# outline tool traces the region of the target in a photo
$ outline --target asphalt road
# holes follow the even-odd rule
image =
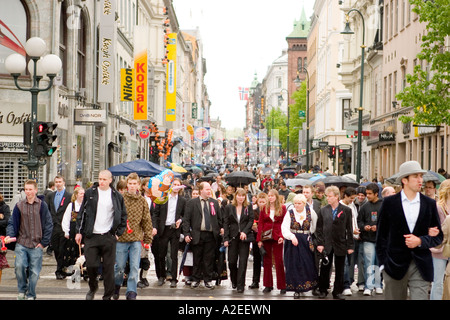
[[[151,262],[151,267],[147,276],[150,286],[142,289],[138,288],[137,299],[142,300],[199,301],[204,300],[214,301],[227,300],[232,301],[237,300],[241,301],[245,300],[288,301],[294,301],[293,292],[289,292],[282,294],[276,289],[269,293],[263,293],[262,278],[259,289],[248,289],[248,285],[251,285],[252,263],[251,258],[248,264],[246,287],[244,293],[238,293],[231,288],[231,282],[228,280],[223,280],[220,285],[211,290],[203,287],[203,282],[199,288],[193,289],[186,285],[181,274],[176,288],[170,288],[170,282],[168,281],[162,286],[158,286],[152,258],[150,254]],[[44,253],[43,266],[37,286],[37,300],[84,300],[88,289],[87,281],[82,280],[74,283],[68,278],[61,280],[56,280],[54,273],[56,269],[55,258]],[[4,269],[0,285],[0,300],[17,300],[17,283],[14,272],[14,251],[8,251],[7,256],[8,261],[11,268]],[[371,296],[365,296],[353,286],[354,291],[352,296],[347,296],[345,300],[384,300],[384,296],[379,294],[375,294]],[[319,299],[315,296],[303,296],[295,301],[318,300],[333,300],[331,293],[324,299]],[[95,296],[95,300],[101,300],[103,293],[103,285],[100,280],[99,289]],[[122,288],[121,293],[120,300],[125,300],[125,288]],[[273,271],[275,284],[276,286],[276,280],[275,271]]]

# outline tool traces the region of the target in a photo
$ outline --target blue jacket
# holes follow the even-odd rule
[[[51,215],[47,205],[44,201],[41,200],[40,213],[41,226],[42,230],[42,235],[41,244],[44,248],[50,244],[53,227],[53,224]],[[21,213],[16,203],[11,216],[8,222],[7,230],[6,231],[6,235],[10,237],[18,237],[19,233],[20,226],[21,220]]]

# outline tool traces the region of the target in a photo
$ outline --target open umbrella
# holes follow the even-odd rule
[[[312,182],[314,182],[315,181],[326,177],[326,175],[319,173],[318,174],[314,174],[313,176],[308,179]]]
[[[289,179],[285,180],[286,186],[290,187],[301,186],[311,185],[312,183],[311,181],[307,179],[302,179],[296,178],[294,179]]]
[[[203,173],[203,171],[200,167],[193,165],[188,165],[184,167],[187,171],[194,173],[194,174]]]
[[[281,171],[280,174],[283,177],[287,177],[289,175],[295,176],[294,175],[297,173],[293,170],[289,169],[285,169]]]
[[[220,174],[213,172],[211,172],[207,174],[206,175],[201,177],[199,180],[200,181],[215,181],[217,176]]]
[[[429,170],[423,175],[423,181],[425,182],[432,181],[436,183],[436,184],[440,184],[441,182],[445,180],[445,177],[433,171]],[[386,179],[386,181],[392,184],[397,184],[395,185],[401,184],[396,181],[399,176],[399,173],[396,173],[390,177]]]
[[[225,179],[227,183],[227,184],[235,186],[244,186],[257,181],[255,176],[251,173],[247,171],[234,171],[226,176]]]
[[[179,165],[175,163],[171,163],[171,170],[175,172],[182,173],[186,173],[187,171],[186,169]]]
[[[359,183],[352,179],[347,177],[341,176],[327,176],[327,177],[317,180],[313,183],[315,184],[319,181],[323,182],[326,186],[331,186],[333,185],[339,187],[344,186],[351,187],[355,187],[355,188],[359,186]]]
[[[312,173],[301,173],[297,175],[296,178],[307,179],[308,179],[314,176],[316,174]]]
[[[147,160],[143,159],[139,159],[137,160],[131,161],[116,165],[107,169],[112,173],[113,176],[126,176],[131,173],[136,172],[139,176],[146,177],[152,177],[157,175],[167,169],[164,167]],[[174,176],[180,178],[181,174],[174,172]]]

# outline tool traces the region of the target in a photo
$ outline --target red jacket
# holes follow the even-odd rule
[[[270,217],[270,209],[268,206],[265,210],[261,210],[260,213],[258,227],[257,242],[261,241],[261,233],[264,231],[269,230],[273,228],[272,234],[275,241],[278,241],[279,238],[283,238],[281,230],[281,225],[287,210],[286,209],[285,205],[282,205],[281,211],[282,211],[280,216],[275,216],[273,221]]]

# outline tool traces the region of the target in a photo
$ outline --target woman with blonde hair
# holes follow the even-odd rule
[[[430,300],[441,300],[443,293],[443,284],[444,280],[445,270],[448,260],[449,259],[442,254],[443,247],[437,248],[431,248],[433,263],[434,273],[434,277],[431,288],[430,296]],[[437,209],[439,216],[441,224],[442,225],[447,217],[450,213],[450,178],[442,182],[439,188],[439,200],[437,200]]]
[[[268,197],[269,203],[265,210],[261,210],[259,219],[257,240],[259,248],[263,247],[266,252],[263,258],[263,266],[264,270],[263,281],[265,288],[262,292],[267,293],[273,290],[272,259],[272,255],[274,256],[277,281],[277,287],[282,295],[286,293],[286,285],[283,258],[283,245],[284,239],[281,230],[281,225],[286,212],[286,207],[280,203],[278,191],[275,189],[268,190]]]
[[[228,257],[230,273],[230,277],[233,289],[237,287],[237,292],[242,293],[245,287],[245,283],[247,264],[249,253],[250,242],[248,236],[252,234],[251,229],[254,218],[252,207],[247,200],[247,192],[242,188],[238,188],[235,194],[231,204],[227,205],[224,214],[224,221],[223,225],[224,231],[224,246],[228,248]]]
[[[256,196],[255,204],[256,202],[256,207],[257,208],[253,207],[254,217],[252,228],[253,237],[254,239],[252,243],[253,265],[253,269],[252,284],[248,287],[251,289],[258,289],[260,280],[261,272],[261,266],[262,258],[261,253],[258,247],[258,244],[256,240],[258,232],[258,227],[260,215],[260,212],[265,209],[269,202],[267,194],[263,192],[259,192]]]

